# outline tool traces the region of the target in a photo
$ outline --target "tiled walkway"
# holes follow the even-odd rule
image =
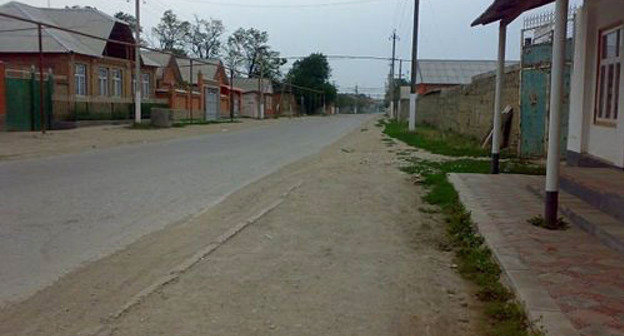
[[[624,335],[624,255],[603,245],[597,238],[574,226],[565,231],[551,231],[534,227],[527,223],[528,219],[543,212],[541,199],[528,189],[528,185],[542,189],[544,177],[507,175],[452,174],[450,178],[460,194],[461,200],[472,214],[473,218],[504,269],[507,279],[527,308],[532,319],[539,319],[550,335],[578,335],[591,336]]]

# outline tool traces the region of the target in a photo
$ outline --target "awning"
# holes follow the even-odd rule
[[[472,24],[472,26],[480,25],[486,25],[497,21],[501,21],[506,24],[510,23],[524,12],[553,2],[555,0],[495,0],[482,15],[477,18]]]

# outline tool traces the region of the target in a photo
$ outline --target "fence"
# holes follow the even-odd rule
[[[40,130],[42,124],[41,120],[40,107],[41,102],[39,93],[41,83],[34,70],[29,72],[25,71],[6,70],[4,74],[5,88],[5,96],[11,98],[6,101],[6,108],[5,129],[9,131],[29,131]],[[53,75],[49,73],[44,76],[43,115],[45,127],[49,129],[52,123],[52,107]]]

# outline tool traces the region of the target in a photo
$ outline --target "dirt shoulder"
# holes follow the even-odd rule
[[[267,335],[476,335],[480,310],[472,295],[473,288],[452,269],[453,254],[440,248],[445,237],[445,226],[439,215],[420,212],[422,190],[396,168],[400,163],[393,152],[408,149],[399,144],[384,144],[374,120],[315,155],[295,163],[235,193],[219,205],[200,215],[143,238],[126,249],[76,271],[28,300],[0,311],[0,335]],[[194,259],[200,249],[208,252]],[[142,290],[144,295],[134,300]]]
[[[230,123],[187,126],[183,128],[153,129],[144,130],[138,129],[132,129],[127,125],[112,125],[85,127],[67,130],[57,130],[49,131],[44,134],[37,132],[0,132],[0,161],[51,156],[62,154],[66,154],[106,148],[129,144],[155,142],[178,138],[241,130],[253,127],[259,127],[271,125],[289,119],[276,119],[259,120],[249,119],[240,119],[240,122]]]

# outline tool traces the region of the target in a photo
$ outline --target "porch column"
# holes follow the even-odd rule
[[[560,158],[560,117],[562,105],[563,93],[563,86],[565,59],[565,48],[567,32],[568,6],[569,0],[556,0],[555,19],[551,76],[549,124],[547,163],[546,183],[545,216],[546,225],[555,225],[557,220],[558,208],[559,172]]]
[[[491,174],[499,174],[500,170],[499,159],[500,161],[500,144],[501,122],[501,115],[502,95],[505,72],[504,73],[505,64],[506,42],[507,24],[501,20],[499,26],[498,57],[496,74],[495,93],[493,119],[492,137],[491,156]]]

